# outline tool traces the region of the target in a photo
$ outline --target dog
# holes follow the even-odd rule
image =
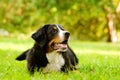
[[[26,59],[27,61],[27,67],[28,71],[29,71],[34,74],[35,70],[45,72],[43,73],[50,72],[54,72],[59,71],[68,72],[68,70],[72,70],[76,69],[75,67],[78,63],[78,59],[72,49],[69,47],[68,42],[70,34],[70,33],[62,28],[62,26],[55,24],[47,24],[45,25],[39,29],[34,33],[33,33],[31,37],[32,37],[32,38],[35,42],[33,47],[32,48],[27,50],[17,57],[16,60],[21,61]]]

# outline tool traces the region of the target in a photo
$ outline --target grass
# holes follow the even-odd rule
[[[69,43],[72,48],[75,52],[79,59],[78,71],[72,71],[67,74],[59,72],[55,72],[51,73],[43,74],[39,72],[36,72],[33,76],[29,74],[26,68],[26,61],[24,61],[20,62],[15,60],[16,56],[17,56],[23,51],[33,46],[33,40],[29,39],[10,38],[0,38],[0,80],[120,80],[120,44],[114,44],[102,42],[88,42],[70,41]]]

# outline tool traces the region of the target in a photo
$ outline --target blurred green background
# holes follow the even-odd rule
[[[120,34],[120,12],[117,13],[117,17],[116,14],[116,9],[118,5],[120,2],[119,0],[0,0],[0,36],[17,36],[21,34],[26,36],[26,35],[30,34],[37,29],[45,24],[50,23],[54,23],[63,25],[65,29],[66,29],[71,32],[71,36],[73,39],[82,40],[101,41],[107,41],[108,39],[108,35],[107,20],[106,16],[108,13],[113,14],[114,27],[117,33],[116,34],[119,42],[120,40],[119,38]]]
[[[55,79],[62,80],[120,80],[120,0],[0,0],[0,80],[48,80],[57,80]],[[26,61],[20,62],[19,62],[14,59],[24,51],[30,48],[34,43],[32,39],[30,38],[31,34],[39,28],[48,23],[53,23],[62,25],[66,30],[70,31],[71,35],[70,45],[71,47],[75,52],[79,60],[78,68],[78,72],[74,71],[69,74],[54,73],[46,74],[37,73],[33,76],[29,75],[26,68],[25,67]],[[107,41],[112,42],[119,42],[118,44],[108,43],[106,43]]]

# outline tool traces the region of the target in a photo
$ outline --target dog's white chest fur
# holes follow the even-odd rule
[[[47,53],[46,56],[48,60],[48,62],[49,62],[45,68],[43,68],[43,72],[49,72],[56,71],[60,71],[62,66],[66,63],[65,62],[64,58],[63,58],[61,53],[58,53],[54,51],[55,52],[50,53]]]

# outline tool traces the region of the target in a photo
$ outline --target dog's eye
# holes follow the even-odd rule
[[[59,31],[56,29],[54,29],[53,32],[56,33]]]
[[[54,27],[53,28],[53,32],[56,33],[58,32],[58,30],[56,26]]]

